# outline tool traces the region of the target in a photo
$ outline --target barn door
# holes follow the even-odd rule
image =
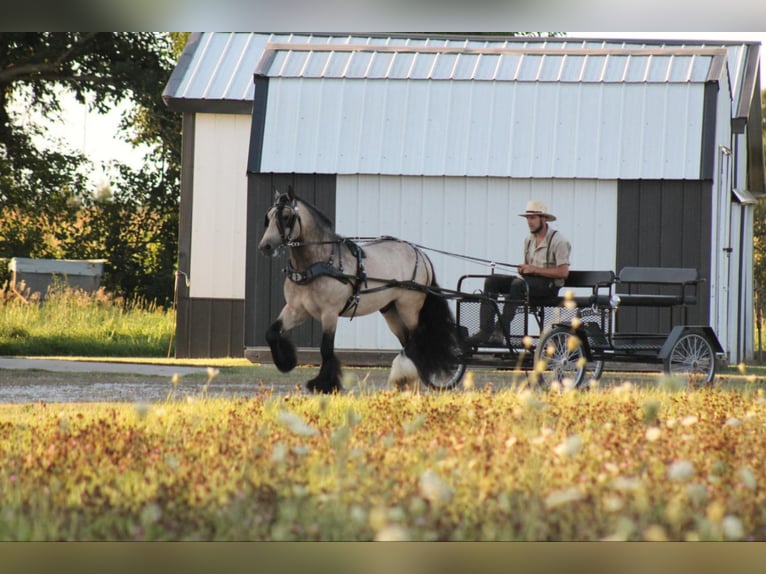
[[[618,182],[616,273],[626,266],[669,267],[688,267],[697,268],[704,279],[698,290],[698,303],[689,309],[689,323],[708,325],[710,320],[710,252],[712,219],[711,214],[711,182],[690,181],[638,180]],[[618,310],[616,327],[618,332],[643,332],[666,333],[670,327],[670,318],[667,310],[647,308],[635,309],[625,307]],[[617,293],[621,291],[618,284]]]

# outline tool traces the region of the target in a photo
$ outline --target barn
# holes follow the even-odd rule
[[[746,43],[447,36],[203,33],[192,36],[163,94],[169,107],[184,114],[177,336],[177,356],[242,356],[263,359],[264,331],[282,306],[283,260],[263,258],[256,247],[274,191],[289,185],[331,217],[339,233],[350,237],[392,235],[438,250],[431,253],[441,286],[454,287],[463,273],[487,273],[487,266],[448,254],[464,254],[500,262],[517,262],[527,228],[517,216],[531,198],[544,200],[558,217],[555,226],[573,242],[573,269],[618,269],[629,265],[698,268],[706,280],[691,320],[714,327],[731,364],[753,356],[753,206],[765,191],[760,98],[759,43]],[[397,342],[377,315],[342,322],[335,337],[338,352],[377,355],[397,348]],[[293,333],[298,347],[316,348],[321,338],[317,324],[307,324]],[[625,327],[647,317],[624,317]]]

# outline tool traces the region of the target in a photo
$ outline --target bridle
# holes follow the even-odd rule
[[[283,210],[288,207],[289,199],[286,193],[278,196],[272,207],[278,230],[282,244],[289,246],[293,243],[292,235],[296,225],[302,227],[299,211],[298,201],[295,197],[289,206],[291,209],[291,214],[288,218],[283,217]],[[265,219],[265,226],[268,227],[269,221],[269,214],[267,213]]]

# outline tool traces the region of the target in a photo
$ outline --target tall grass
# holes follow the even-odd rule
[[[0,540],[520,540],[532,541],[649,540],[766,540],[766,448],[763,439],[766,405],[762,389],[644,390],[625,384],[589,392],[469,391],[419,395],[388,392],[327,397],[277,396],[262,390],[247,398],[232,400],[203,398],[180,402],[170,400],[150,405],[110,404],[0,405]]]
[[[91,294],[61,286],[54,286],[41,302],[39,295],[24,299],[16,295],[6,283],[0,290],[0,355],[58,356],[135,356],[158,357],[167,355],[175,325],[175,313],[143,300],[128,301],[107,294],[103,289]]]

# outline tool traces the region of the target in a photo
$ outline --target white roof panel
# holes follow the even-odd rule
[[[749,43],[715,42],[687,42],[655,40],[602,40],[568,38],[498,37],[472,38],[450,36],[406,35],[387,36],[383,35],[282,34],[206,32],[193,34],[164,91],[166,101],[178,104],[182,102],[241,103],[252,102],[254,96],[253,75],[268,43],[316,46],[374,46],[387,49],[408,47],[416,52],[414,65],[405,73],[406,62],[389,67],[394,56],[380,53],[354,52],[350,54],[333,54],[332,66],[326,71],[331,77],[384,78],[393,73],[395,78],[428,79],[466,79],[506,81],[606,81],[648,82],[681,81],[688,69],[688,82],[700,81],[710,69],[709,56],[697,57],[678,54],[684,49],[721,48],[725,49],[737,113],[746,113],[748,106],[739,103],[743,82],[753,83],[748,61],[754,57]],[[275,57],[271,74],[292,78],[304,73],[316,74],[325,56],[314,53],[289,52]],[[592,56],[589,51],[634,51],[660,49],[675,53],[673,65],[661,59],[655,63],[655,57],[634,55],[629,56],[625,67],[608,55]],[[477,57],[459,58],[453,54],[438,54],[419,51],[440,48],[467,52],[484,51]],[[321,60],[310,66],[301,66],[303,59],[310,60],[316,57]],[[548,52],[540,66],[540,56],[532,56],[535,50]],[[283,58],[289,62],[295,56],[299,61],[285,65]],[[561,61],[553,52],[565,54]]]
[[[260,172],[523,177],[697,179],[701,169],[702,128],[705,85],[701,83],[615,83],[465,82],[419,81],[411,80],[371,82],[362,79],[314,80],[303,78],[272,78],[270,82]]]

